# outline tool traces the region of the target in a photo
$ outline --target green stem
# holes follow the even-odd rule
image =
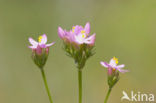
[[[104,101],[104,103],[107,103],[109,97],[111,92],[111,88],[110,87],[107,93],[106,97]]]
[[[48,86],[45,74],[43,69],[41,69],[42,76],[46,90],[49,98],[50,103],[53,103],[52,99]]]
[[[78,70],[78,79],[79,91],[79,103],[82,103],[82,70]]]

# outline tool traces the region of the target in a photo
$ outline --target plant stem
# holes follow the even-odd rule
[[[46,78],[44,71],[44,69],[41,69],[42,76],[46,90],[49,98],[50,103],[53,103],[52,99],[48,86]]]
[[[78,79],[79,91],[79,103],[82,103],[82,70],[78,70]]]
[[[111,88],[110,87],[107,93],[106,97],[104,101],[104,103],[107,103],[109,97],[111,92]]]

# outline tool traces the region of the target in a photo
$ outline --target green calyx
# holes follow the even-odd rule
[[[65,52],[66,50],[67,55],[73,58],[74,59],[78,69],[82,69],[83,68],[85,64],[87,59],[95,54],[93,51],[93,47],[89,47],[88,45],[84,44],[80,45],[76,47],[72,45],[68,44],[65,44],[64,47]]]
[[[108,82],[109,88],[112,88],[119,80],[119,73],[120,72],[116,71],[111,75],[108,75]]]
[[[32,56],[32,58],[35,64],[41,69],[43,68],[46,63],[48,56],[49,53],[47,53],[46,48],[42,48],[42,53],[41,54],[37,54],[36,51],[33,51]]]

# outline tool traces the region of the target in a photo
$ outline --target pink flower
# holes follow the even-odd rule
[[[118,62],[118,59],[114,57],[114,58],[111,59],[109,63],[101,61],[101,63],[100,61],[101,65],[107,68],[108,68],[108,74],[111,74],[112,72],[112,70],[116,70],[122,73],[128,72],[128,70],[121,69],[125,67],[125,65],[124,64],[118,65],[117,66]]]
[[[68,56],[72,57],[74,60],[77,66],[77,68],[82,69],[84,66],[88,58],[89,58],[95,54],[94,50],[93,52],[93,46],[94,48],[96,34],[90,35],[90,23],[88,23],[90,22],[86,23],[85,27],[83,27],[79,25],[73,26],[71,30],[67,31],[68,30],[64,30],[60,27],[58,27],[58,33],[59,37],[63,40],[64,44],[64,49]]]
[[[42,54],[42,48],[46,48],[46,49],[48,53],[48,48],[54,44],[56,42],[49,43],[51,44],[46,44],[47,42],[47,38],[46,34],[41,35],[43,36],[39,36],[38,41],[38,42],[31,38],[29,38],[29,43],[30,41],[31,46],[28,47],[31,48],[31,49],[36,51],[37,54]]]
[[[108,78],[108,82],[107,80],[110,90],[119,80],[119,72],[126,73],[124,72],[128,72],[128,70],[121,69],[125,67],[125,65],[124,64],[118,65],[117,66],[118,62],[118,59],[114,57],[114,58],[111,59],[109,63],[105,62],[101,61],[103,62],[100,62],[102,66],[106,67],[107,68],[108,76],[107,74]]]
[[[64,40],[65,43],[77,44],[78,45],[86,44],[92,46],[94,46],[95,42],[95,38],[96,34],[95,33],[92,35],[90,35],[90,24],[89,22],[87,23],[86,24],[84,28],[81,26],[77,25],[72,27],[73,28],[69,31],[64,30],[60,27],[58,27],[58,34],[61,39]]]
[[[31,38],[29,38],[29,43],[30,41],[31,46],[28,47],[32,49],[32,59],[33,59],[35,64],[41,69],[43,69],[44,66],[47,60],[49,52],[49,47],[53,45],[55,43],[53,42],[49,44],[45,44],[47,43],[47,38],[46,34],[41,35],[43,36],[39,36],[38,41],[38,42],[34,40]]]

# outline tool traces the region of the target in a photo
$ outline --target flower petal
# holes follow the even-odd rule
[[[81,36],[83,35],[74,35],[74,39],[77,44],[83,44],[85,39]]]
[[[92,45],[92,47],[95,43],[96,34],[94,32],[94,34],[90,36],[86,39],[85,40],[84,42],[87,44]]]
[[[117,67],[115,66],[117,65],[115,60],[112,58],[110,61],[109,65],[113,67]]]
[[[100,64],[105,67],[108,68],[109,66],[110,65],[106,62],[101,61]]]
[[[58,27],[58,34],[61,39],[63,39],[65,35],[65,34],[64,30],[60,27]]]
[[[47,40],[47,38],[46,34],[43,34],[41,40],[40,44],[46,44]]]
[[[116,68],[118,71],[122,73],[129,72],[129,70],[125,70],[120,68]]]
[[[30,44],[31,43],[33,47],[37,47],[38,43],[38,41],[37,43],[34,39],[30,38],[29,39]]]
[[[90,32],[90,24],[91,23],[87,22],[84,29],[85,29],[85,31],[88,35]]]
[[[49,47],[55,44],[55,42],[53,42],[49,44],[46,44],[46,47]]]
[[[83,27],[78,25],[72,27],[74,27],[72,30],[72,31],[75,35],[79,35],[83,29]]]
[[[40,46],[40,48],[46,48],[46,44],[42,44],[38,46]]]
[[[28,46],[28,48],[34,49],[38,48],[33,46]]]
[[[117,68],[121,68],[120,69],[125,67],[125,65],[123,64],[121,65],[116,66]]]

